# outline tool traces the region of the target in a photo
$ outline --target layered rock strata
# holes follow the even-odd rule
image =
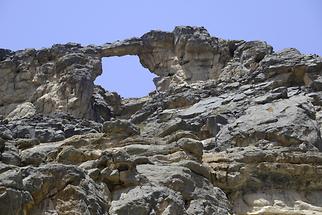
[[[225,40],[213,37],[202,27],[176,27],[173,32],[151,31],[141,37],[97,46],[83,46],[76,44],[55,45],[49,49],[13,51],[0,49],[0,197],[0,214],[16,215],[22,214],[172,214],[322,214],[322,137],[322,58],[317,55],[304,55],[295,49],[286,49],[275,53],[268,43],[259,41]],[[158,76],[155,80],[157,90],[142,98],[122,99],[118,94],[105,91],[102,87],[94,85],[94,79],[102,73],[101,59],[108,56],[138,55],[143,66]]]

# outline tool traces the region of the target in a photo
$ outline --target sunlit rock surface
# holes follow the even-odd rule
[[[94,46],[83,46],[72,43],[39,50],[30,49],[13,52],[5,49],[0,50],[0,214],[12,215],[41,214],[163,214],[322,214],[322,141],[321,137],[322,115],[322,58],[316,55],[304,55],[292,47],[275,53],[268,43],[259,41],[225,40],[211,36],[204,27],[175,27],[174,32],[151,31],[140,37]],[[94,85],[94,79],[102,73],[101,57],[137,55],[142,65],[155,74],[156,91],[143,98],[122,99],[117,93],[105,91],[102,87]]]

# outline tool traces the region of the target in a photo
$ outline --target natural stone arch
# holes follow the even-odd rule
[[[70,43],[62,45],[55,45],[50,48],[38,50],[31,49],[15,52],[0,49],[0,77],[1,83],[0,94],[4,96],[0,97],[0,115],[7,117],[14,111],[23,113],[30,112],[45,114],[50,114],[56,112],[66,112],[76,117],[95,119],[97,114],[93,108],[96,100],[94,80],[102,73],[102,57],[137,55],[142,65],[156,75],[155,82],[158,91],[165,91],[174,86],[181,84],[185,85],[198,81],[205,81],[209,79],[220,79],[234,82],[235,73],[240,73],[243,77],[250,73],[259,66],[259,61],[267,54],[272,53],[272,48],[264,42],[252,42],[224,40],[211,36],[204,27],[176,27],[173,32],[151,31],[141,37],[105,44],[101,46],[84,46],[74,43]],[[255,57],[254,53],[261,53]]]
[[[231,57],[230,42],[211,37],[207,30],[202,27],[176,27],[173,32],[151,31],[138,38],[134,38],[127,40],[115,42],[111,44],[106,44],[100,47],[99,55],[102,57],[132,55],[138,55],[143,66],[147,68],[158,76],[156,83],[157,89],[161,91],[168,89],[171,85],[188,83],[202,80],[206,80],[214,78],[218,78],[220,71]]]

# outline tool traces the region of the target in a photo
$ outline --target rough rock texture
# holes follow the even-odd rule
[[[304,55],[295,49],[286,49],[275,53],[270,45],[260,41],[225,40],[210,36],[203,27],[176,27],[173,32],[151,31],[141,37],[97,46],[82,46],[78,44],[55,45],[49,49],[13,51],[0,48],[0,214],[16,215],[39,214],[192,214],[322,214],[322,58],[316,55]],[[102,87],[93,85],[95,78],[101,74],[101,57],[138,55],[143,66],[158,76],[155,80],[157,90],[142,98],[122,99],[117,93],[107,92]]]

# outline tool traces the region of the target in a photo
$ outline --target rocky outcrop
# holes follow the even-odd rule
[[[95,48],[87,47],[82,47],[78,44],[68,44],[64,45],[55,45],[49,49],[36,50],[32,49],[13,52],[8,55],[0,63],[1,86],[0,91],[1,96],[0,103],[0,114],[5,117],[13,115],[14,112],[24,113],[28,109],[36,113],[49,114],[55,112],[66,112],[78,117],[92,118],[93,113],[90,102],[94,88],[94,80],[101,72],[101,64],[100,60],[97,56]]]
[[[102,101],[103,94],[94,89],[94,79],[102,73],[101,58],[105,57],[131,55],[138,55],[143,66],[158,76],[154,81],[159,91],[165,91],[171,86],[199,81],[204,81],[210,79],[229,78],[226,73],[221,74],[224,67],[231,64],[238,64],[248,70],[254,70],[257,66],[258,61],[271,52],[272,48],[263,42],[228,41],[210,36],[206,29],[199,27],[176,27],[173,32],[152,31],[145,34],[140,38],[135,38],[103,45],[82,47],[78,44],[71,43],[64,45],[55,45],[51,48],[38,50],[31,49],[13,52],[1,48],[0,77],[1,82],[0,95],[0,115],[10,118],[18,112],[22,116],[37,113],[48,114],[54,112],[66,112],[77,117],[84,117],[89,119],[105,121],[113,115],[108,107],[111,101]],[[99,117],[96,112],[104,112]]]
[[[227,41],[216,38],[210,36],[206,29],[195,27],[176,27],[173,32],[152,31],[143,35],[141,38],[136,38],[120,42],[103,45],[101,51],[101,56],[107,56],[138,55],[143,66],[147,68],[158,76],[155,80],[156,85],[159,90],[166,90],[171,84],[188,83],[200,80],[216,79],[219,75],[220,71],[231,58],[235,43],[234,41]]]
[[[225,40],[213,37],[202,27],[176,27],[173,32],[150,31],[141,37],[97,46],[82,47],[78,44],[55,45],[49,49],[13,51],[0,49],[0,170],[0,214],[212,214],[322,214],[321,192],[322,146],[321,132],[322,126],[322,58],[316,55],[304,55],[295,49],[286,49],[276,53],[266,42],[257,41]],[[142,98],[122,99],[118,94],[105,91],[102,87],[93,85],[95,78],[101,74],[101,57],[138,55],[143,66],[158,76],[155,80],[157,90]]]

